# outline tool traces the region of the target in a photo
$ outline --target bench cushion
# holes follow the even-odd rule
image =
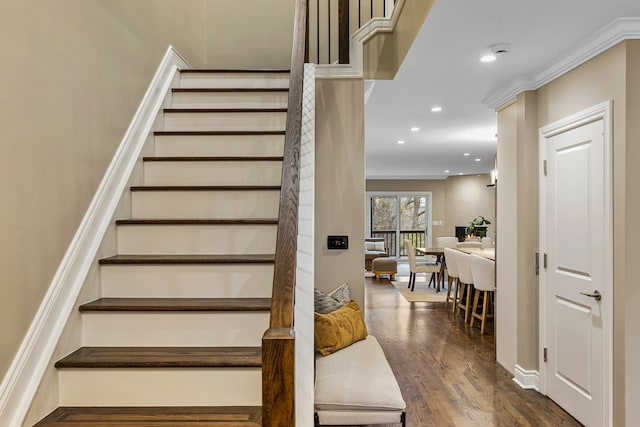
[[[326,357],[316,359],[315,404],[316,410],[343,411],[404,411],[406,406],[394,375],[376,338],[370,335],[366,339],[355,343]]]

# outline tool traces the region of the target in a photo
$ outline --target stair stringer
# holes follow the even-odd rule
[[[81,323],[78,305],[100,295],[99,265],[96,260],[115,252],[116,243],[115,219],[130,216],[130,186],[142,184],[142,157],[153,150],[153,131],[163,127],[162,109],[171,104],[171,88],[177,87],[179,80],[179,70],[192,68],[173,47],[169,46],[153,78],[75,235],[68,248],[37,313],[0,387],[0,425],[10,427],[32,425],[58,406],[58,378],[54,363],[59,358],[81,345]]]

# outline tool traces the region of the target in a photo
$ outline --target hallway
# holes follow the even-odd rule
[[[512,375],[495,362],[495,351],[493,322],[488,323],[486,334],[481,337],[478,325],[471,329],[445,309],[443,303],[408,303],[386,279],[365,278],[366,306],[366,321],[369,333],[377,337],[382,346],[396,376],[407,405],[407,427],[442,426],[577,426],[581,425],[552,401],[534,391],[521,389],[512,379]]]

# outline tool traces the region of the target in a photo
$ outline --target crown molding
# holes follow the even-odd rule
[[[535,90],[556,79],[619,43],[626,40],[640,39],[640,18],[618,18],[580,43],[576,45],[530,75],[517,78],[505,86],[486,96],[481,102],[494,110],[508,102],[521,92],[529,90]]]

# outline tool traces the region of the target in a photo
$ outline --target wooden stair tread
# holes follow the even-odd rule
[[[265,219],[124,219],[116,220],[116,225],[278,225],[278,220],[274,218],[267,218]]]
[[[94,301],[80,305],[79,309],[81,312],[96,311],[102,312],[125,311],[152,311],[156,312],[195,311],[229,312],[234,311],[270,311],[271,305],[271,298],[101,298]]]
[[[169,264],[263,264],[274,263],[275,255],[271,254],[257,254],[245,255],[240,255],[117,255],[98,260],[100,265],[132,265]]]
[[[82,347],[55,363],[56,368],[185,368],[190,367],[194,368],[211,367],[261,367],[261,347]]]
[[[179,161],[186,162],[215,161],[282,161],[284,156],[146,156],[142,159],[147,162],[175,162]]]
[[[59,407],[35,425],[34,427],[143,427],[257,427],[262,425],[261,407],[257,406],[245,407]]]
[[[193,73],[191,74],[200,73],[240,73],[238,72],[247,73],[290,73],[290,69],[183,69],[179,71],[182,73]]]
[[[211,130],[195,131],[175,130],[170,131],[155,131],[153,135],[160,136],[222,136],[255,135],[285,135],[285,130],[275,130],[271,131],[267,130],[261,130],[253,131],[249,130],[233,131],[215,131]]]
[[[257,191],[279,191],[282,186],[133,186],[129,188],[132,191]]]
[[[290,90],[287,88],[172,88],[172,93],[216,93],[220,92],[224,93],[229,92],[249,92],[247,93],[256,92],[287,92]]]
[[[264,113],[278,113],[287,112],[287,108],[166,108],[162,111],[165,113]]]

